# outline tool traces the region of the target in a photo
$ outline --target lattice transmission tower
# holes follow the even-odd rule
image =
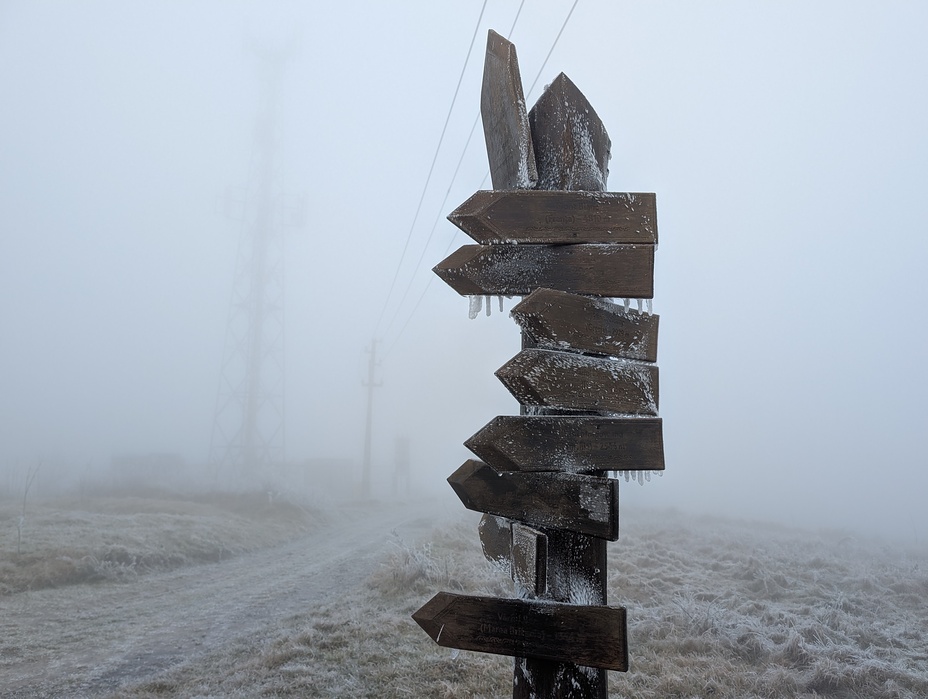
[[[278,107],[280,87],[289,52],[256,51],[261,81],[262,97],[255,121],[252,152],[247,182],[244,187],[227,190],[224,202],[226,215],[240,222],[240,236],[211,439],[209,460],[217,476],[247,483],[265,477],[272,466],[282,464],[285,458],[284,263],[284,229],[302,224],[303,200],[287,200],[282,190],[277,160],[278,142]]]

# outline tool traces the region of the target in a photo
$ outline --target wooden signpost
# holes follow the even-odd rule
[[[605,192],[611,144],[607,132],[589,102],[565,75],[559,75],[527,113],[514,45],[491,30],[488,40],[481,103],[493,191],[478,191],[448,217],[479,244],[462,246],[433,270],[460,294],[524,296],[510,313],[522,329],[522,350],[495,373],[521,404],[520,416],[498,416],[464,443],[482,461],[468,460],[447,479],[466,507],[484,513],[478,530],[486,558],[508,564],[520,598],[500,599],[439,593],[412,616],[440,646],[515,656],[513,698],[607,699],[607,670],[628,670],[625,609],[606,605],[606,543],[619,537],[618,479],[608,477],[614,471],[663,471],[662,424],[658,410],[657,317],[631,308],[628,299],[651,299],[657,231],[655,194]]]

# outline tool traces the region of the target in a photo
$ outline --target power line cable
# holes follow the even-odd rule
[[[401,310],[416,277],[416,272],[420,267],[440,221],[452,189],[475,131],[476,127],[480,120],[481,114],[478,110],[453,174],[447,188],[443,199],[424,246],[410,276],[408,283],[392,317],[383,332],[384,336],[388,334]],[[522,0],[516,14],[506,38],[511,37],[526,0]],[[415,307],[419,305],[418,300]],[[430,276],[429,285],[431,280]]]
[[[432,225],[429,235],[411,274],[403,294],[391,319],[384,331],[385,336],[392,327],[407,297],[413,283],[416,277],[416,272],[420,267],[434,235],[438,223],[441,219],[441,214],[445,209],[454,181],[459,171],[468,147],[471,141],[479,119],[479,113],[477,118],[474,122],[454,172],[439,209],[439,213]]]
[[[484,0],[474,31],[461,73],[444,124],[416,210],[414,217],[406,238],[401,256],[396,268],[393,278],[382,309],[375,326],[375,337],[380,326],[391,297],[414,230],[417,222],[428,187],[432,177],[437,159],[459,91],[486,6],[488,0]]]
[[[579,1],[580,0],[575,0],[569,11],[548,53],[531,86],[526,94],[526,98],[531,95],[547,64],[571,16]]]
[[[426,246],[417,263],[416,268],[420,265],[440,219],[452,187],[456,179],[480,117],[479,111],[473,124],[440,208],[427,241]],[[436,275],[429,275],[426,285],[417,300],[396,337],[384,353],[385,358],[397,344],[416,312]],[[575,0],[562,25],[530,89],[534,88],[547,63],[579,0]],[[512,36],[526,0],[522,0],[506,38]],[[442,257],[447,255],[457,235],[455,231],[446,247]],[[392,327],[402,305],[402,300],[388,326],[387,330]],[[478,189],[482,189],[489,176],[488,170],[484,176]],[[414,279],[414,275],[407,286],[403,296],[404,301]]]

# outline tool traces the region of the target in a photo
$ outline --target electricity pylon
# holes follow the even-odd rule
[[[285,457],[284,270],[284,227],[301,224],[303,202],[288,207],[281,190],[277,165],[278,131],[277,108],[280,85],[289,52],[256,51],[262,78],[263,97],[255,122],[252,156],[247,184],[237,196],[227,191],[226,212],[241,221],[241,230],[210,447],[210,462],[216,470],[216,474],[251,481],[266,474],[269,466],[282,463]]]

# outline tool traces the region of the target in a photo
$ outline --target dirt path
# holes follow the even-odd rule
[[[441,515],[434,507],[382,506],[367,510],[359,510],[332,525],[283,546],[218,563],[186,568],[168,573],[146,575],[131,583],[92,585],[24,593],[0,599],[0,694],[5,697],[90,697],[110,694],[124,684],[139,682],[179,664],[216,651],[244,636],[253,639],[274,635],[277,623],[363,582],[383,558],[395,530],[405,542],[413,542],[429,534]]]

